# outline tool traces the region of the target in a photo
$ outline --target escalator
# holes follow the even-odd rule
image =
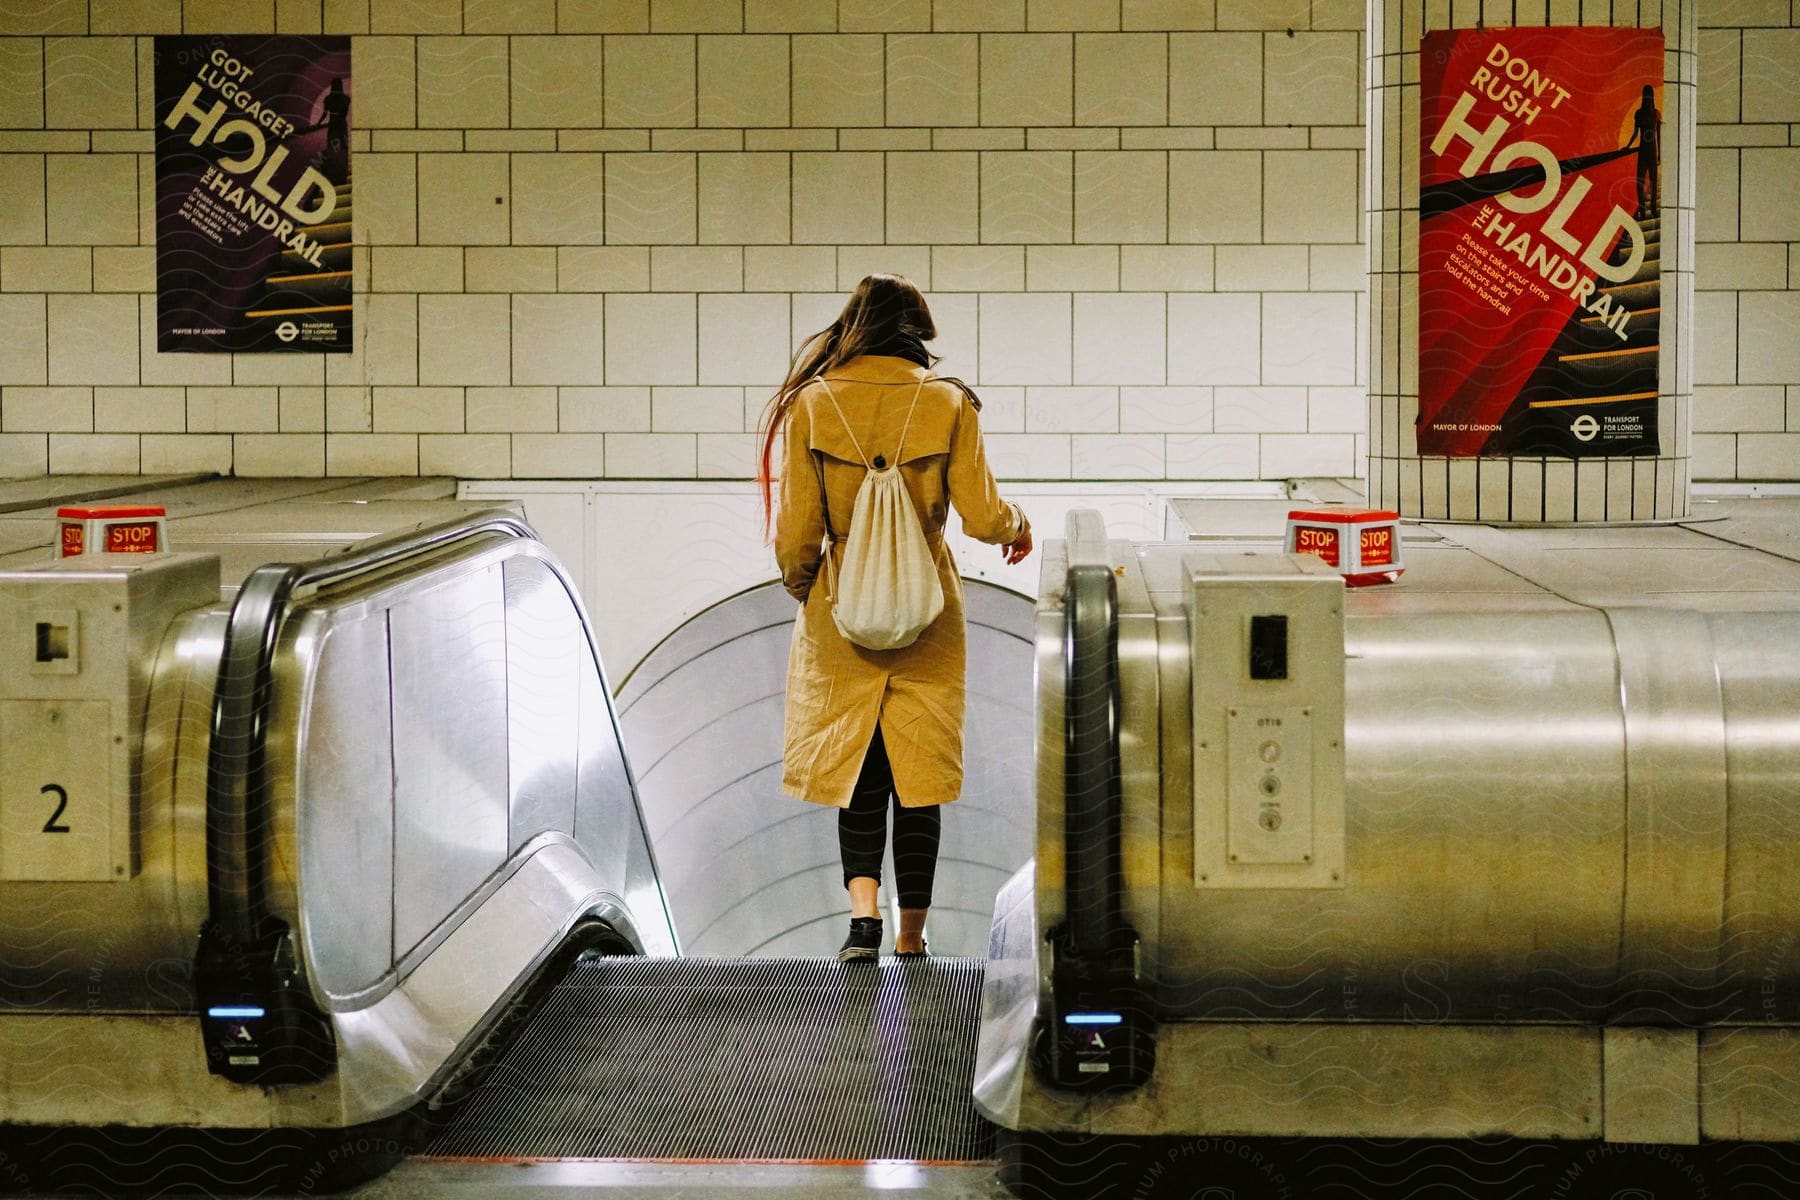
[[[581,603],[555,560],[518,517],[489,512],[391,533],[306,564],[269,564],[227,581],[210,555],[135,556],[76,575],[28,567],[0,575],[0,609],[85,623],[125,610],[132,644],[90,649],[145,664],[120,680],[115,713],[135,713],[110,802],[131,816],[128,868],[113,881],[0,872],[0,1143],[21,1175],[0,1177],[0,1191],[202,1188],[237,1195],[352,1187],[421,1152],[438,1161],[592,1158],[972,1162],[992,1156],[994,1130],[974,1111],[972,1079],[984,964],[973,957],[847,965],[823,958],[683,958],[613,702]],[[72,705],[85,674],[10,704]],[[35,766],[0,749],[0,781],[12,795]],[[65,915],[49,928],[31,917],[46,910]]]
[[[1030,856],[1035,824],[1031,690],[1032,603],[1013,593],[971,580],[968,589],[970,763],[963,798],[949,808],[929,940],[948,953],[918,963],[884,959],[878,967],[800,956],[833,945],[841,932],[843,898],[830,816],[779,795],[780,691],[794,606],[777,583],[755,588],[707,609],[670,634],[624,679],[614,701],[673,921],[688,958],[584,957],[528,1007],[478,1069],[443,1098],[424,1155],[437,1163],[611,1161],[992,1163],[997,1130],[975,1109],[973,1077],[992,895]]]

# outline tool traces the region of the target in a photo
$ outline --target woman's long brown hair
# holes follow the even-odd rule
[[[769,533],[772,515],[772,447],[801,389],[818,376],[904,333],[926,342],[938,335],[923,294],[908,279],[893,274],[873,274],[861,279],[836,321],[803,340],[792,358],[784,382],[767,404],[760,426],[761,440],[757,481],[761,491],[765,538]]]

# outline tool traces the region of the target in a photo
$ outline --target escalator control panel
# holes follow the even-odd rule
[[[1200,888],[1343,887],[1344,586],[1339,576],[1314,555],[1259,554],[1195,555],[1187,559],[1193,753],[1194,885]]]

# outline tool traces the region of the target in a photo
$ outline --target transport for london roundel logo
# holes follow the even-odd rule
[[[1571,432],[1575,438],[1585,443],[1593,440],[1599,432],[1599,423],[1593,415],[1584,413],[1576,418],[1571,425]]]

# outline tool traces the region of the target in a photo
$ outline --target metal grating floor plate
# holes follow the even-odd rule
[[[975,1111],[971,1091],[984,963],[976,958],[841,964],[833,960],[601,958],[579,962],[554,989],[434,1140],[427,1153],[443,1156],[971,1161],[993,1157],[994,1129]]]

